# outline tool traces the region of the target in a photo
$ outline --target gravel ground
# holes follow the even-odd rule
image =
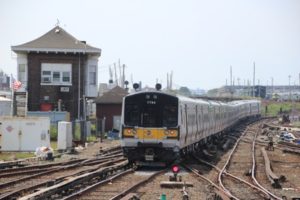
[[[284,175],[288,181],[282,183],[282,189],[273,189],[265,174],[265,170],[264,161],[260,149],[262,145],[256,145],[256,161],[257,163],[256,176],[259,182],[266,188],[280,197],[285,196],[289,199],[300,196],[300,156],[295,154],[284,153],[280,150],[276,149],[273,151],[266,151],[269,157],[274,171],[277,175]],[[182,200],[182,188],[160,188],[160,181],[168,181],[171,174],[170,172],[158,176],[144,186],[138,189],[134,192],[139,194],[142,200],[155,199],[153,200],[160,199],[162,193],[166,195],[167,199],[178,200]],[[240,143],[232,159],[228,172],[240,177],[247,181],[251,181],[249,177],[245,176],[245,172],[251,168],[252,164],[250,159],[251,153],[251,142],[253,138],[253,135],[247,134]],[[90,194],[91,199],[108,199],[113,196],[118,189],[124,189],[130,185],[135,183],[140,180],[149,175],[150,174],[136,174],[129,177],[123,177],[119,180],[107,185],[101,189],[101,192]],[[192,183],[193,187],[186,188],[190,198],[198,200],[207,199],[212,195],[211,188],[208,184],[191,173],[181,171],[180,175],[182,176],[183,181],[187,181]],[[91,143],[87,145],[87,148],[77,148],[77,154],[65,154],[60,158],[55,160],[55,162],[73,159],[86,158],[92,158],[102,149],[120,145],[120,142],[116,140],[104,140],[103,143]],[[253,195],[249,197],[249,191],[244,191],[246,187],[239,185],[240,183],[233,182],[230,178],[224,178],[224,184],[242,199],[260,199],[259,195],[255,196]],[[218,174],[215,170],[209,168],[195,163],[194,165],[208,178],[216,182]],[[218,151],[213,163],[221,169],[224,165],[226,160],[231,150],[229,150],[224,152]],[[260,144],[266,143],[266,137],[259,137]]]
[[[138,189],[137,193],[141,195],[141,200],[155,200],[159,199],[162,194],[165,194],[167,199],[178,200],[182,200],[182,188],[164,188],[160,187],[160,182],[163,181],[169,181],[169,176],[173,174],[169,170],[169,172],[163,174],[157,177],[143,187]],[[178,176],[182,176],[182,180],[193,184],[193,187],[190,187],[186,188],[186,190],[190,198],[190,199],[201,200],[207,199],[208,194],[209,192],[209,188],[203,187],[204,182],[192,174],[182,171]]]
[[[75,148],[76,152],[75,154],[65,154],[61,156],[62,157],[54,160],[56,161],[60,161],[72,159],[88,158],[92,158],[102,149],[103,149],[120,145],[120,141],[118,140],[103,140],[103,142],[101,144],[100,142],[88,143],[88,144],[86,148],[84,147],[78,146],[80,147]]]

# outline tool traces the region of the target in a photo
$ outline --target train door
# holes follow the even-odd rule
[[[209,106],[207,106],[205,110],[206,110],[205,113],[205,137],[209,136],[208,135],[209,129]]]
[[[198,109],[198,105],[196,105],[196,109],[195,110],[196,114],[195,118],[196,116],[196,130],[195,139],[198,138],[199,138],[199,118]]]
[[[184,112],[183,108],[184,109],[182,105],[180,105],[180,112],[179,110],[180,114],[180,125],[181,123],[180,128],[180,141],[181,143],[184,137],[185,139],[185,129],[186,131],[185,124],[185,117]]]
[[[211,109],[211,105],[209,105],[208,108],[208,124],[207,131],[207,135],[208,137],[211,133],[212,123],[211,117],[212,119],[211,114],[212,114]]]
[[[185,105],[185,110],[184,108],[185,118],[185,124],[186,130],[185,128],[186,132],[185,139],[185,145],[187,142],[189,131],[188,127],[189,129],[188,125],[189,127],[188,118],[188,107],[186,103]]]
[[[199,116],[200,124],[199,122],[200,126],[200,138],[203,138],[204,131],[204,127],[203,112],[203,106],[199,107],[201,108],[200,111],[200,118]]]

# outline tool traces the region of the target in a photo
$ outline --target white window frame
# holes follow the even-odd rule
[[[62,82],[71,83],[71,72],[67,72],[66,71],[62,72]],[[66,81],[63,79],[66,78],[66,77],[70,80]],[[63,74],[68,73],[68,76],[66,76]]]
[[[18,80],[24,83],[26,80],[26,64],[18,64]]]
[[[64,85],[68,86],[72,85],[72,64],[52,63],[42,63],[41,66],[41,85]],[[67,81],[64,80],[65,77],[68,77],[69,80]],[[46,74],[42,72],[51,72],[47,74]],[[64,76],[67,72],[68,74],[68,76]],[[56,78],[55,76],[56,73]]]
[[[89,65],[89,85],[97,85],[97,73],[96,75],[97,66],[95,65]]]

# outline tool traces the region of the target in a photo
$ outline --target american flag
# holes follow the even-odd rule
[[[13,80],[12,87],[14,91],[19,90],[17,89],[21,88],[22,84],[21,82],[17,80]]]

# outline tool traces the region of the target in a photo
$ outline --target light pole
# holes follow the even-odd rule
[[[289,100],[291,100],[291,90],[290,83],[291,75],[288,76],[289,80]]]
[[[273,77],[271,77],[271,88],[272,86],[271,90],[272,92],[271,96],[273,96],[274,90]]]

